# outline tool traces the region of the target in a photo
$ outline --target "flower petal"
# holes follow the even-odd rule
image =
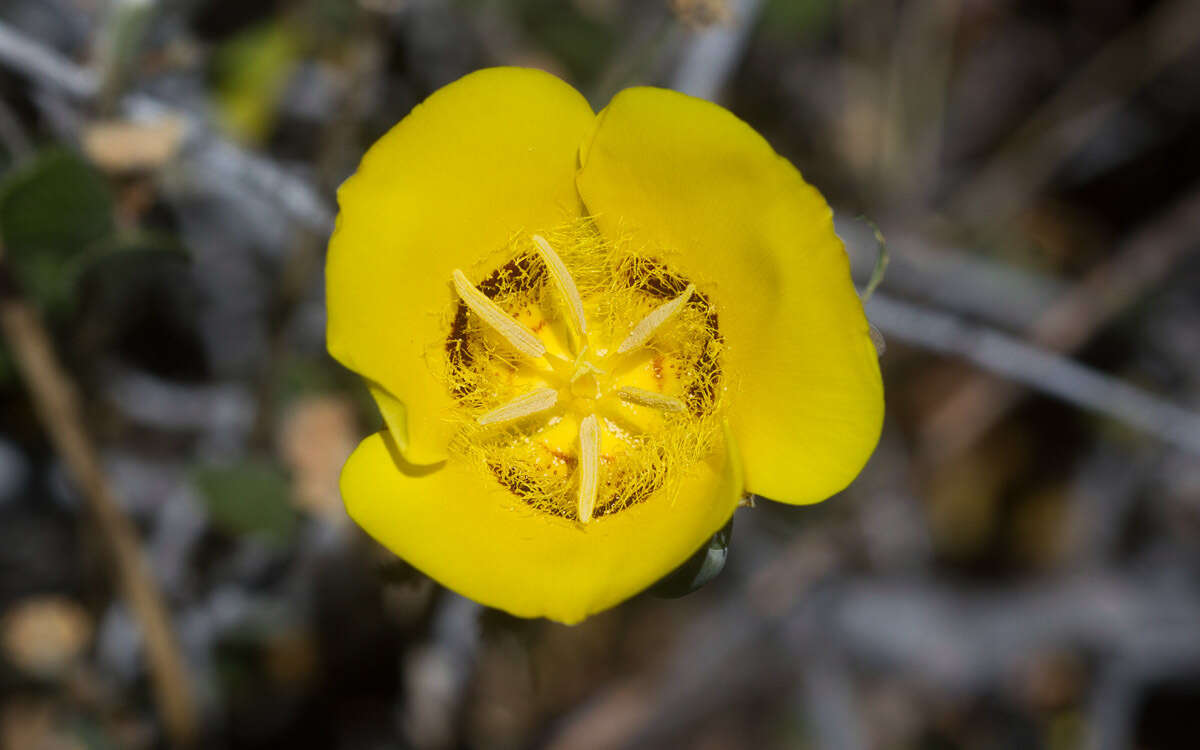
[[[782,502],[815,503],[842,489],[859,472],[878,440],[883,414],[882,388],[877,360],[862,307],[851,282],[847,257],[833,230],[831,212],[823,198],[751,128],[722,107],[674,92],[640,87],[620,92],[598,117],[592,135],[581,147],[582,164],[577,183],[585,205],[607,235],[627,238],[686,275],[716,304],[725,345],[723,360],[730,389],[730,421],[742,452],[748,490]]]
[[[741,496],[742,480],[735,453],[720,445],[713,458],[692,468],[680,484],[677,497],[663,492],[629,509],[582,524],[533,511],[485,473],[457,457],[437,466],[415,466],[403,460],[388,433],[379,433],[363,441],[347,463],[341,478],[342,495],[352,518],[382,544],[447,587],[477,601],[522,617],[542,616],[569,624],[612,606],[642,590],[683,562],[729,519]]]
[[[521,231],[546,230],[579,215],[580,205],[574,182],[578,145],[595,117],[582,95],[559,79],[534,69],[496,68],[473,73],[441,89],[416,108],[367,152],[357,172],[339,190],[340,213],[330,245],[327,268],[328,346],[334,357],[371,381],[382,410],[407,459],[421,464],[444,460],[453,425],[446,412],[454,406],[441,376],[443,345],[456,299],[450,281],[454,268],[471,269]]]

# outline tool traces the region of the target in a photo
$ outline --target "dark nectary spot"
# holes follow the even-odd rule
[[[626,283],[656,298],[666,300],[672,299],[683,293],[689,283],[686,278],[671,271],[659,261],[647,258],[634,258],[624,265],[623,270]],[[711,348],[706,347],[699,355],[695,363],[696,377],[684,395],[684,400],[692,414],[699,417],[714,403],[721,376],[720,368]],[[706,295],[696,290],[687,305],[705,315],[705,324],[718,345],[724,342],[719,331],[717,314]]]
[[[523,292],[531,291],[541,286],[545,279],[545,267],[532,255],[522,255],[500,267],[476,286],[488,299],[495,299],[502,291]],[[467,333],[471,312],[465,303],[458,300],[449,335],[446,340],[446,353],[451,368],[471,369],[475,356],[471,348]],[[467,395],[467,387],[461,383],[451,387],[455,397],[461,399]]]

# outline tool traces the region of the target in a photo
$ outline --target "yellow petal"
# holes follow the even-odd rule
[[[403,460],[388,433],[379,433],[363,441],[347,463],[341,478],[342,495],[352,518],[382,544],[448,588],[477,601],[522,617],[542,616],[569,624],[612,606],[642,590],[679,565],[729,519],[741,495],[742,480],[735,452],[720,445],[712,458],[689,469],[674,497],[664,491],[631,508],[581,524],[530,509],[481,469],[457,457],[435,466],[415,466]]]
[[[860,470],[877,442],[883,416],[882,383],[862,307],[851,282],[847,257],[833,230],[831,212],[823,198],[749,126],[717,105],[670,91],[640,88],[620,92],[598,118],[593,132],[581,149],[582,166],[577,181],[583,201],[607,235],[621,235],[683,273],[717,306],[730,408],[729,419],[741,449],[748,491],[789,503],[815,503],[844,488]]]
[[[453,404],[444,382],[444,342],[457,298],[450,282],[454,268],[483,271],[478,264],[521,231],[545,231],[579,215],[581,209],[574,182],[578,145],[595,117],[580,93],[550,74],[528,69],[498,68],[475,72],[439,90],[378,141],[365,156],[357,171],[339,190],[340,213],[330,245],[327,268],[328,346],[334,357],[373,382],[372,390],[391,430],[407,425],[396,438],[410,462],[433,463],[444,459],[454,423],[447,416]]]

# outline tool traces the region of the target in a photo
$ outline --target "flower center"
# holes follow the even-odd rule
[[[659,262],[603,240],[588,223],[550,233],[519,238],[505,251],[509,259],[476,283],[460,268],[451,277],[458,300],[446,345],[448,386],[461,406],[464,419],[458,448],[487,470],[515,496],[535,509],[585,523],[622,510],[670,487],[688,467],[708,455],[718,423],[721,343],[715,309],[695,285]]]
[[[578,375],[570,382],[570,392],[577,399],[585,399],[591,401],[599,400],[604,394],[599,381],[593,372],[586,372]]]

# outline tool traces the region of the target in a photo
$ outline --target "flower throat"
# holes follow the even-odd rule
[[[719,424],[722,343],[713,302],[688,279],[657,260],[601,238],[588,221],[555,231],[519,236],[500,254],[500,261],[476,276],[457,268],[450,279],[457,299],[445,346],[447,386],[461,407],[462,428],[454,449],[466,454],[525,505],[549,514],[586,524],[641,502],[660,492],[670,494],[687,468],[708,456]]]

